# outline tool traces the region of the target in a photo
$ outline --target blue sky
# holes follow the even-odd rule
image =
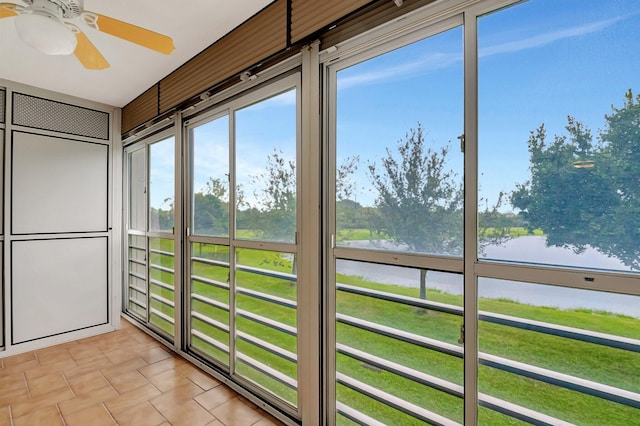
[[[640,0],[533,0],[481,17],[479,23],[479,163],[481,195],[493,200],[500,190],[509,191],[528,178],[528,154],[526,144],[530,132],[544,122],[550,137],[563,132],[567,115],[573,115],[595,131],[604,125],[603,115],[611,111],[611,104],[621,105],[627,88],[640,93]],[[456,137],[463,133],[463,73],[462,28],[455,28],[445,32],[338,72],[337,150],[338,162],[347,156],[360,155],[361,163],[356,179],[361,190],[357,197],[362,204],[372,204],[375,194],[368,190],[367,164],[379,161],[388,147],[394,151],[396,142],[420,121],[426,132],[426,141],[434,147],[451,144],[449,165],[462,177],[462,157]],[[246,196],[251,197],[250,178],[264,169],[266,157],[276,147],[284,149],[286,158],[294,158],[295,134],[290,131],[295,94],[290,92],[239,111],[237,166],[238,180],[246,186]],[[195,190],[201,190],[208,176],[223,178],[228,166],[228,121],[223,119],[197,128]],[[151,192],[153,206],[161,204],[172,186],[171,161],[172,150],[158,148],[155,162],[163,172],[151,175],[158,190]]]
[[[567,116],[572,115],[586,124],[595,132],[604,125],[603,115],[610,112],[612,104],[621,105],[627,88],[640,92],[640,30],[640,3],[636,0],[616,1],[534,0],[479,18],[479,164],[481,195],[494,201],[498,192],[513,190],[516,182],[525,182],[528,177],[528,155],[526,143],[530,132],[544,122],[550,137],[563,132]],[[338,159],[359,154],[365,165],[383,157],[385,147],[395,148],[395,142],[420,121],[428,133],[426,140],[436,147],[451,142],[450,167],[462,176],[462,160],[456,137],[463,133],[463,109],[462,28],[456,28],[338,72]],[[375,195],[363,189],[359,201],[364,204],[372,204]],[[362,188],[370,184],[364,172],[357,178]]]

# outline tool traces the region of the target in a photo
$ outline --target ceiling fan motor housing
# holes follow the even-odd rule
[[[83,0],[28,0],[25,2],[31,4],[31,10],[35,13],[54,16],[60,19],[66,18],[67,19],[72,19],[78,17],[82,11],[83,7]]]

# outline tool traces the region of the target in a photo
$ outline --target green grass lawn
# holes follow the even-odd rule
[[[640,393],[640,354],[480,321],[479,326],[480,351],[487,353]],[[481,365],[478,372],[480,392],[577,424],[594,425],[640,425],[640,410]],[[338,291],[337,312],[458,346],[462,317]],[[463,363],[461,359],[343,324],[337,324],[337,342],[459,385],[463,384]],[[528,305],[508,300],[480,298],[480,310],[627,337],[640,340],[640,320],[632,317],[582,309],[566,310]],[[459,422],[463,421],[463,403],[461,399],[362,363],[345,355],[337,354],[337,371],[431,411]],[[387,424],[400,425],[422,424],[412,418],[343,386],[337,385],[338,400]],[[296,301],[297,285],[286,280],[244,272],[236,272],[237,286]],[[236,307],[291,326],[296,326],[296,310],[246,296],[236,295]],[[274,252],[238,249],[237,258],[242,265],[289,273],[293,267],[292,259]],[[297,353],[297,338],[246,319],[236,317],[236,328],[286,350]],[[246,342],[237,341],[237,350],[295,379],[297,375],[297,365]],[[237,373],[274,393],[295,406],[297,402],[296,392],[243,363],[236,363]],[[360,277],[337,275],[338,282],[410,297],[418,297],[418,289],[369,281]],[[226,283],[230,277],[228,267],[192,262],[192,271],[196,275]],[[229,305],[228,290],[193,281],[192,292]],[[482,407],[478,409],[480,423],[488,425],[517,425],[520,421]],[[229,324],[229,312],[194,300],[191,309],[224,324]],[[194,336],[192,347],[224,365],[229,365],[229,356]],[[229,261],[228,247],[201,243],[197,249],[199,257]],[[228,346],[229,334],[194,318],[192,327]],[[462,307],[463,297],[428,289],[426,299]],[[174,292],[154,286],[151,290],[171,300]],[[338,424],[352,424],[348,419],[338,416]],[[167,283],[172,277],[160,274],[157,278]],[[158,307],[169,316],[174,313],[166,307]],[[161,319],[156,319],[157,325],[165,329]]]

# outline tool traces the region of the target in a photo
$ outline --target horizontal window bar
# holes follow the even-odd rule
[[[191,279],[194,281],[200,282],[205,284],[223,289],[229,290],[229,284],[223,282],[202,277],[195,275],[191,275]]]
[[[240,331],[236,331],[236,337],[273,354],[294,363],[297,363],[297,356],[295,353],[288,351],[270,343],[265,341],[246,333]]]
[[[295,328],[271,319],[240,309],[236,309],[236,313],[238,316],[266,326],[293,336],[297,336],[297,329]]]
[[[147,292],[145,288],[137,287],[138,286],[129,285],[128,288],[142,294],[146,296],[147,294]]]
[[[197,330],[191,330],[191,334],[196,337],[197,337],[206,343],[210,345],[227,354],[229,354],[229,349],[227,345],[225,345],[218,341],[201,332]]]
[[[163,282],[155,279],[151,279],[149,283],[170,291],[175,291],[175,289],[173,286]]]
[[[154,254],[158,254],[164,256],[170,257],[174,257],[175,256],[174,253],[156,249],[150,249],[149,252]]]
[[[354,422],[362,426],[385,426],[385,424],[378,421],[336,400],[336,411],[343,416]]]
[[[634,352],[640,352],[640,340],[628,338],[576,328],[520,318],[498,314],[483,311],[479,311],[479,319],[484,321],[552,335],[586,342]]]
[[[143,266],[146,266],[146,261],[141,261],[136,259],[130,258],[129,257],[129,262]]]
[[[479,401],[479,405],[492,410],[509,416],[531,424],[543,426],[574,426],[573,424],[526,408],[509,402],[480,393],[478,396]]]
[[[174,319],[171,317],[154,308],[151,308],[150,311],[151,314],[155,315],[172,324],[174,324]]]
[[[258,268],[241,265],[237,265],[236,270],[242,271],[264,276],[286,280],[292,282],[296,282],[297,278],[296,275],[288,273],[280,272]]]
[[[297,390],[297,381],[294,379],[244,354],[240,352],[236,352],[236,359],[246,364],[267,376],[283,384],[293,390]]]
[[[464,263],[462,258],[458,257],[438,256],[432,255],[426,256],[422,254],[366,249],[347,247],[336,247],[333,251],[336,259],[359,261],[404,267],[411,267],[419,269],[455,273],[461,274],[464,270]]]
[[[228,333],[229,331],[229,327],[225,324],[210,318],[205,315],[202,314],[195,311],[191,312],[192,317],[204,322],[209,325],[221,331]]]
[[[341,344],[337,344],[337,351],[352,358],[413,381],[430,387],[460,398],[464,398],[464,387],[407,367]],[[567,426],[571,424],[561,420],[485,394],[480,393],[478,396],[480,405],[501,413],[533,424],[542,425],[562,425]]]
[[[170,268],[165,267],[160,265],[154,264],[150,264],[149,267],[151,269],[157,270],[168,273],[173,274],[174,274],[174,270]]]
[[[191,259],[193,263],[194,262],[205,264],[213,266],[218,266],[228,268],[230,263],[206,258],[196,257],[192,257]]]
[[[133,277],[137,278],[141,280],[146,281],[146,276],[139,274],[131,272],[130,272],[127,274]]]
[[[396,329],[342,314],[336,314],[337,321],[349,325],[378,334],[393,338],[450,355],[462,358],[464,352],[463,348],[455,345]]]
[[[488,322],[572,339],[635,352],[640,352],[640,340],[622,337],[609,334],[594,332],[587,330],[553,324],[483,311],[479,311],[479,319]],[[365,288],[337,283],[337,289],[348,293],[366,296],[380,300],[384,300],[456,315],[463,315],[463,307],[424,300]]]
[[[361,362],[372,365],[376,367],[411,380],[454,396],[462,398],[464,395],[464,387],[418,371],[367,353],[342,344],[337,343],[336,348],[337,352],[348,356]]]
[[[605,399],[635,408],[640,408],[640,394],[568,375],[480,352],[478,355],[480,364],[488,366],[522,376]],[[463,348],[411,333],[341,314],[336,314],[336,318],[339,322],[372,332],[447,354],[459,357],[463,357],[464,352]]]
[[[135,299],[131,298],[128,298],[129,302],[134,304],[146,310],[147,307],[146,304],[143,303]]]
[[[192,293],[191,297],[193,298],[191,299],[197,300],[210,306],[215,307],[228,312],[229,311],[229,307],[228,305],[206,297],[198,294]]]
[[[241,294],[272,303],[289,308],[296,309],[298,304],[294,301],[283,298],[244,288],[240,287],[236,287],[236,292]]]
[[[158,295],[153,293],[151,293],[150,298],[172,308],[175,308],[175,306],[174,302]]]
[[[636,408],[640,408],[640,394],[628,391],[580,378],[530,365],[483,353],[479,353],[479,362],[484,365],[554,385],[573,390]]]
[[[361,382],[340,373],[336,373],[336,378],[337,382],[349,388],[367,396],[377,401],[392,407],[410,416],[433,425],[444,426],[462,426],[461,424],[413,404]]]
[[[421,308],[462,316],[463,314],[463,308],[458,306],[435,302],[425,300],[411,297],[398,295],[381,291],[373,290],[345,284],[337,283],[336,286],[337,289],[348,293],[361,295],[371,297],[376,299],[390,301]]]

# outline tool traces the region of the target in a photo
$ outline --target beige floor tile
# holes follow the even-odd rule
[[[33,359],[23,362],[7,366],[0,371],[0,378],[12,375],[16,373],[19,373],[30,370],[40,368],[40,365],[37,360]]]
[[[147,378],[152,376],[177,367],[187,362],[179,358],[175,357],[171,357],[148,365],[137,370]]]
[[[103,374],[107,379],[120,375],[124,373],[144,367],[148,365],[146,361],[140,357],[135,355],[128,360],[121,363],[110,366],[101,370]]]
[[[35,368],[25,370],[25,374],[28,380],[57,373],[58,373],[62,370],[75,368],[78,365],[70,358],[69,360],[57,362],[49,364]]]
[[[67,383],[64,377],[60,371],[57,372],[33,378],[27,377],[28,388],[32,397],[35,397],[49,393],[49,392],[67,387]]]
[[[163,416],[174,426],[191,426],[206,425],[216,420],[212,415],[193,400],[188,400],[179,404],[164,406],[158,409]]]
[[[146,361],[150,364],[172,357],[171,353],[161,347],[157,347],[155,348],[139,352],[139,355]]]
[[[67,426],[106,426],[115,425],[116,423],[104,406],[101,404],[94,405],[64,417]]]
[[[0,408],[0,426],[12,426],[10,412],[8,407],[4,407]]]
[[[12,367],[25,362],[30,361],[36,360],[35,353],[33,352],[28,352],[20,354],[4,358],[3,360],[3,364],[5,368]]]
[[[278,426],[282,424],[283,423],[277,422],[275,419],[264,417],[262,419],[252,425],[253,426]]]
[[[136,370],[132,370],[119,375],[110,377],[108,380],[115,389],[120,394],[128,392],[143,386],[150,382],[141,374]]]
[[[167,421],[150,403],[145,401],[126,410],[114,416],[119,425],[124,426],[156,426]]]
[[[103,352],[106,357],[114,364],[119,364],[129,360],[136,355],[129,350],[119,349]]]
[[[78,365],[82,365],[91,363],[96,361],[102,359],[106,358],[102,352],[95,346],[91,345],[80,344],[76,347],[70,348],[68,350],[72,357]]]
[[[199,370],[194,370],[183,375],[187,378],[203,389],[205,390],[209,390],[220,385],[220,382],[207,374]]]
[[[133,406],[151,399],[161,396],[162,394],[159,390],[152,385],[149,384],[142,387],[120,395],[104,402],[111,413],[115,415]]]
[[[64,424],[56,405],[51,405],[30,412],[20,417],[14,418],[13,421],[14,426],[32,426],[36,425],[59,426],[63,426]]]
[[[26,388],[27,384],[26,379],[24,372],[20,372],[5,376],[0,379],[0,395],[4,391],[14,390],[19,389]]]
[[[65,389],[58,390],[20,402],[11,404],[12,414],[15,417],[20,417],[27,414],[32,411],[49,406],[54,404],[63,402],[74,398],[74,395],[70,388],[63,388]]]
[[[214,378],[173,353],[161,344],[131,325],[124,325],[123,330],[14,356],[0,361],[0,426],[45,425],[67,424],[71,426],[80,424],[94,426],[119,424],[144,425],[205,425],[226,426],[223,421],[214,417],[217,410],[220,416],[244,424],[251,419],[263,426],[270,426],[278,423],[267,423],[269,416],[244,401]]]
[[[194,398],[199,404],[209,411],[227,402],[236,397],[235,393],[227,387],[223,385],[220,385],[205,392],[199,395]]]
[[[15,404],[26,401],[30,400],[30,395],[26,386],[20,389],[6,390],[0,390],[0,407],[5,407],[11,404]]]
[[[211,410],[211,413],[224,424],[227,426],[249,426],[261,419],[262,417],[260,413],[238,399],[235,398]]]
[[[109,383],[104,377],[100,371],[95,371],[95,370],[79,376],[74,376],[68,380],[73,391],[76,395],[88,393],[88,392],[99,389],[109,386]]]
[[[170,406],[175,406],[179,405],[185,401],[190,400],[203,392],[201,388],[190,382],[186,384],[178,387],[172,390],[150,400],[153,406],[162,413],[162,410],[168,410]]]
[[[148,380],[162,392],[166,392],[173,389],[187,384],[192,383],[181,374],[174,369],[171,369],[158,374],[151,377]]]
[[[95,390],[85,394],[79,395],[71,399],[59,403],[59,407],[61,412],[65,418],[71,414],[85,409],[91,407],[118,396],[117,392],[110,386]]]
[[[69,361],[73,360],[69,352],[66,348],[59,348],[54,351],[36,351],[36,355],[38,360],[41,365],[45,365],[52,364],[60,362]]]
[[[69,381],[73,380],[75,377],[84,375],[89,373],[98,372],[103,369],[105,369],[114,366],[107,358],[101,358],[89,363],[87,363],[70,368],[63,369],[63,373]]]

